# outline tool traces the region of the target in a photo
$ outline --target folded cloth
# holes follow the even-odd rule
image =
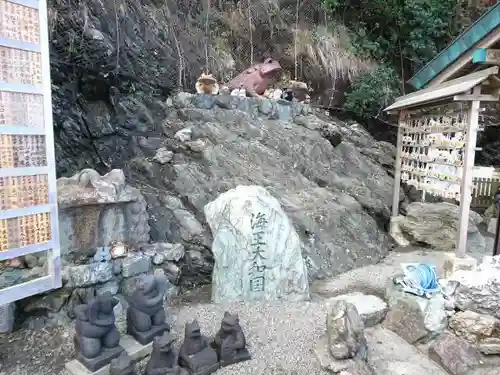
[[[403,287],[403,291],[420,296],[423,296],[429,298],[432,293],[440,292],[441,288],[438,282],[435,266],[417,263],[410,263],[406,264],[402,264],[404,275],[403,277],[393,281]]]

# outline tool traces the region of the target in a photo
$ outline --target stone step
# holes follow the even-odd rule
[[[410,344],[393,332],[380,326],[365,329],[365,334],[368,345],[368,362],[373,369],[376,375],[447,375],[449,374],[416,348]]]

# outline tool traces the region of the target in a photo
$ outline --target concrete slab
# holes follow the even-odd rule
[[[125,350],[131,359],[135,362],[139,361],[144,358],[151,353],[152,349],[152,342],[146,345],[142,345],[138,342],[128,335],[123,335],[120,340],[120,344]],[[69,362],[65,365],[67,371],[72,375],[109,375],[109,364],[100,369],[95,372],[92,372],[85,367],[85,366],[76,359]]]
[[[489,220],[487,231],[492,234],[495,235],[496,233],[497,222],[497,218],[493,218]]]
[[[365,334],[368,345],[368,362],[372,367],[376,374],[393,375],[448,375],[444,370],[416,348],[395,333],[380,326],[365,329]]]

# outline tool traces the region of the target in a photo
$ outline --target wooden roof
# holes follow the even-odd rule
[[[398,111],[402,109],[415,107],[452,98],[456,95],[465,93],[472,89],[486,80],[491,76],[498,74],[499,67],[495,66],[464,76],[430,87],[396,98],[395,102],[383,110],[386,112]]]
[[[474,52],[479,48],[488,48],[500,40],[500,1],[486,12],[473,24],[463,32],[451,43],[442,51],[437,55],[408,81],[412,86],[418,89],[428,86],[439,84],[458,75],[461,69],[471,62]]]

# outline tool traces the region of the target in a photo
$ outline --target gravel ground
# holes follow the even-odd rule
[[[214,335],[219,327],[222,316],[225,311],[239,314],[241,323],[249,344],[249,349],[253,357],[250,361],[244,362],[219,370],[216,374],[227,375],[241,374],[252,375],[292,375],[292,370],[301,375],[320,375],[328,373],[321,370],[313,352],[313,347],[318,337],[325,332],[325,326],[326,306],[322,303],[311,302],[281,303],[273,302],[269,303],[264,302],[252,304],[244,303],[226,305],[214,305],[210,304],[185,306],[179,313],[179,319],[176,324],[177,332],[183,332],[185,322],[197,318],[204,334],[209,335]]]
[[[238,313],[249,344],[249,350],[253,356],[252,360],[219,370],[216,374],[237,375],[293,375],[292,370],[301,375],[319,375],[326,374],[319,367],[312,349],[316,340],[325,330],[325,317],[327,310],[324,298],[353,291],[358,291],[378,295],[382,294],[388,280],[400,271],[400,263],[412,261],[438,263],[442,258],[442,253],[417,251],[408,253],[392,253],[381,264],[360,268],[339,276],[333,280],[315,283],[312,288],[314,298],[313,302],[298,302],[294,303],[280,302],[242,303],[227,305],[216,305],[208,303],[196,303],[208,299],[210,290],[203,290],[198,294],[194,293],[182,303],[174,305],[170,309],[175,322],[173,331],[179,339],[178,346],[183,336],[185,322],[197,318],[205,335],[214,335],[219,326],[224,311]],[[21,330],[8,335],[0,335],[0,375],[69,375],[64,369],[64,363],[74,358],[72,339],[74,328],[71,325],[50,330],[34,331]],[[140,371],[145,363],[139,363]]]
[[[252,360],[219,370],[216,374],[281,375],[293,375],[292,370],[301,375],[317,375],[328,374],[319,368],[312,349],[316,340],[325,330],[325,320],[326,308],[324,304],[315,302],[279,303],[265,303],[221,305],[206,304],[182,306],[175,311],[176,320],[173,332],[179,338],[178,343],[182,340],[185,322],[197,318],[204,334],[212,337],[219,327],[221,318],[226,310],[238,314],[249,344]],[[71,340],[72,326],[48,331],[22,331],[0,338],[0,350],[6,350],[2,355],[3,365],[0,371],[0,375],[67,375],[64,366],[65,362],[74,357]],[[139,369],[144,366],[141,362]]]

